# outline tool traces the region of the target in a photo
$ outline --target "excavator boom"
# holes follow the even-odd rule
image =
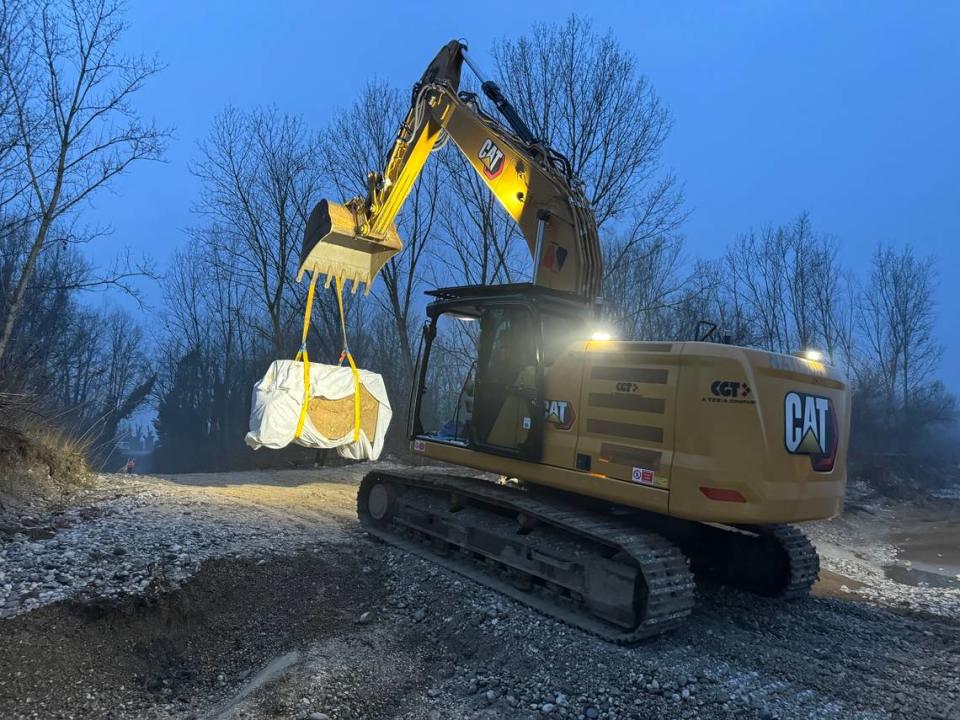
[[[510,130],[481,111],[474,94],[459,92],[460,73],[465,57],[465,46],[454,40],[441,50],[414,88],[412,104],[402,124],[382,173],[370,173],[367,197],[355,197],[342,204],[324,200],[315,207],[308,222],[298,277],[308,270],[327,275],[327,284],[335,277],[369,287],[378,272],[402,247],[395,221],[431,153],[449,137],[510,216],[518,223],[534,262],[534,284],[566,292],[591,300],[601,295],[602,263],[595,219],[579,183],[570,177],[561,157],[535,138],[493,81],[482,81],[482,88],[511,126]]]

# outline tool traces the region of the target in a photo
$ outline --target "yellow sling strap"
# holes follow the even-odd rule
[[[305,423],[310,397],[310,365],[306,342],[308,335],[318,273],[314,272],[311,278],[306,303],[301,345],[294,361],[302,361],[304,374],[304,391],[301,409],[294,437],[300,438]],[[335,283],[343,341],[343,351],[341,355],[341,363],[344,357],[348,360],[352,372],[354,385],[354,419],[353,442],[359,441],[361,417],[360,384],[359,373],[352,355],[349,351],[347,341],[345,318],[342,296],[342,284],[339,278],[335,278]]]
[[[304,381],[303,401],[294,437],[299,438],[302,432],[306,417],[310,395],[310,365],[306,342],[308,335],[318,273],[314,272],[311,278],[307,296],[301,346],[295,358],[295,362],[302,360],[303,365]]]
[[[349,350],[347,339],[344,309],[342,297],[342,283],[339,278],[335,278],[335,285],[339,310],[343,340],[343,350],[341,356],[341,363],[344,356],[347,359],[352,372],[354,384],[354,421],[353,442],[359,441],[359,437],[361,418],[360,381],[359,373],[352,355]]]

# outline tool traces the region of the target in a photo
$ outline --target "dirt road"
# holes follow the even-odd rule
[[[960,720],[960,602],[940,547],[922,532],[922,509],[868,509],[810,529],[823,545],[827,570],[814,598],[787,605],[716,587],[700,588],[696,612],[685,629],[637,646],[616,648],[418,559],[370,540],[355,524],[355,486],[366,467],[344,469],[180,476],[168,479],[104,477],[109,497],[89,507],[24,519],[21,532],[1,538],[0,567],[0,718],[282,718],[312,720],[358,718],[944,718]],[[942,584],[911,575],[901,584],[885,565],[909,567],[899,555],[911,549],[926,573],[945,568]],[[960,519],[960,503],[954,503],[930,526],[938,528]]]

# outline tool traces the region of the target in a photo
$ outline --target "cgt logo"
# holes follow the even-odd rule
[[[483,143],[479,152],[478,157],[482,164],[483,173],[487,179],[492,180],[496,178],[501,174],[504,164],[504,152],[490,139],[486,139]]]
[[[829,471],[833,468],[837,447],[837,433],[836,418],[830,400],[824,397],[789,391],[784,399],[785,445],[788,453],[810,455],[814,469],[818,471]]]
[[[711,383],[711,392],[715,397],[736,398],[740,397],[745,398],[750,395],[751,391],[750,387],[745,383],[718,380]]]
[[[752,391],[748,384],[744,382],[735,381],[715,380],[710,384],[710,395],[704,395],[701,401],[715,404],[736,405],[755,405],[756,401],[752,396]]]

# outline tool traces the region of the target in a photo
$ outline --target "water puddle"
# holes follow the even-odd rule
[[[960,588],[960,579],[955,577],[925,570],[912,566],[907,567],[893,564],[884,566],[884,572],[886,577],[900,584],[916,587],[922,585],[930,587],[953,588]]]
[[[890,537],[897,550],[897,562],[884,567],[885,574],[890,579],[903,585],[948,588],[960,588],[960,523],[944,520],[926,520],[903,526]]]

